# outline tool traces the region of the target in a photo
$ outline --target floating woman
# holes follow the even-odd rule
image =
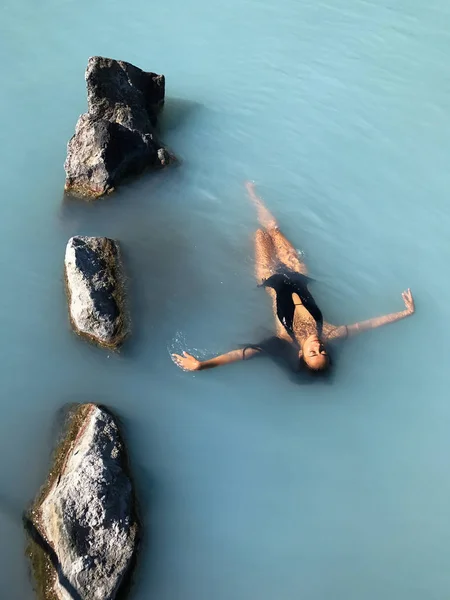
[[[276,220],[256,194],[253,183],[247,182],[246,187],[251,198],[256,207],[261,227],[255,233],[255,265],[256,277],[259,287],[264,287],[272,298],[276,329],[276,335],[256,345],[251,345],[228,352],[207,360],[202,361],[187,353],[172,355],[174,362],[181,368],[187,371],[197,371],[216,367],[266,354],[280,360],[293,371],[302,371],[312,374],[324,373],[331,364],[326,344],[331,341],[343,340],[356,334],[401,320],[413,314],[415,310],[413,298],[410,289],[402,293],[405,310],[346,326],[334,326],[324,321],[322,314],[308,288],[310,281],[306,265],[300,260],[298,252],[282,233]]]

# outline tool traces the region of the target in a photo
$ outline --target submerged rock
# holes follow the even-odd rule
[[[126,452],[118,427],[112,415],[105,409],[93,404],[82,404],[73,409],[63,438],[55,454],[53,465],[46,483],[25,520],[26,528],[31,538],[28,550],[32,565],[38,597],[43,600],[114,600],[118,591],[122,591],[129,581],[138,544],[138,525],[133,487],[129,474]]]
[[[65,256],[65,270],[70,320],[75,331],[79,334],[105,347],[116,348],[122,343],[128,332],[128,320],[126,314],[124,284],[118,242],[105,237],[97,237],[75,236],[70,239],[67,245]]]
[[[159,140],[155,132],[158,114],[164,104],[165,86],[164,76],[142,70],[126,62],[96,56],[89,59],[85,75],[88,99],[88,112],[80,116],[76,128],[75,134],[68,143],[68,150],[65,164],[66,178],[65,189],[78,194],[96,198],[113,190],[123,178],[132,174],[136,174],[148,167],[162,167],[173,161],[173,156],[167,151]]]

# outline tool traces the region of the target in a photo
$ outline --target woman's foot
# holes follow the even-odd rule
[[[274,216],[270,212],[264,205],[262,199],[258,197],[255,191],[255,186],[254,182],[248,181],[244,184],[252,201],[257,209],[258,219],[261,225],[268,231],[275,229],[278,229],[278,223]]]

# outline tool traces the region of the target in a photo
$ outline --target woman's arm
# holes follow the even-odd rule
[[[374,318],[346,326],[334,326],[327,323],[324,323],[323,329],[326,340],[333,341],[347,338],[347,337],[397,321],[412,315],[415,311],[414,301],[410,289],[402,293],[402,296],[406,307],[404,311],[393,313],[383,316]]]
[[[234,350],[205,361],[201,361],[184,351],[182,355],[172,354],[172,358],[177,365],[184,370],[189,371],[195,371],[208,369],[232,363],[243,360],[247,360],[255,356],[261,352],[258,348],[248,347],[243,349]]]
[[[391,323],[398,321],[414,314],[415,310],[414,301],[410,289],[409,289],[401,294],[405,304],[405,310],[379,317],[374,318],[347,326],[347,335],[350,336]]]

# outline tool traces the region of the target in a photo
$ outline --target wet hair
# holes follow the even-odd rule
[[[301,372],[307,377],[308,376],[314,379],[324,379],[329,377],[331,371],[331,367],[332,363],[327,349],[326,361],[322,365],[317,368],[311,367],[305,360],[303,356],[300,356],[298,360],[299,370]]]
[[[311,368],[299,354],[299,348],[283,339],[274,336],[264,340],[256,345],[246,345],[244,349],[251,348],[259,350],[262,355],[270,356],[273,361],[288,374],[290,379],[297,384],[304,384],[313,383],[316,381],[325,381],[330,382],[332,374],[332,362],[328,346],[327,349],[327,355],[328,359],[323,368],[315,369]]]

